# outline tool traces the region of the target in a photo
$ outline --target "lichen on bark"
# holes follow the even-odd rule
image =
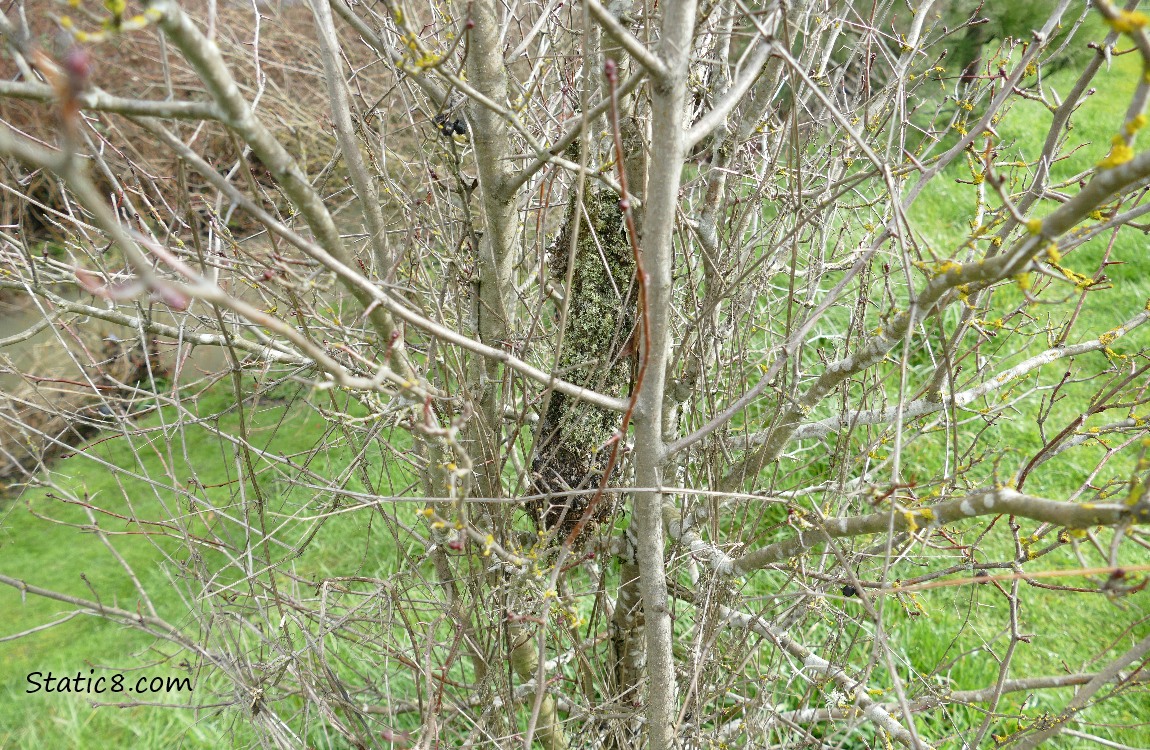
[[[550,251],[550,269],[557,282],[565,282],[569,261],[574,263],[565,332],[558,362],[560,375],[571,382],[612,395],[625,395],[633,377],[633,347],[630,343],[635,327],[635,262],[618,202],[618,196],[607,191],[585,193],[580,221],[576,222],[575,198],[571,199],[562,228]],[[562,494],[570,490],[598,487],[606,467],[612,439],[620,426],[620,415],[557,392],[552,394],[539,429],[533,465],[534,494],[556,495],[530,504],[528,509],[540,530],[558,527],[563,534],[569,533],[580,520],[592,496]],[[591,518],[597,524],[611,517],[614,508],[610,497],[602,497]],[[573,255],[570,250],[576,224],[578,233]]]

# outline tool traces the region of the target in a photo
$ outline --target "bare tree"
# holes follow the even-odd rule
[[[1034,747],[1063,730],[1089,739],[1080,712],[1143,685],[1150,640],[1140,608],[1121,605],[1143,586],[1150,515],[1147,404],[1150,305],[1121,311],[1122,324],[1098,328],[1118,271],[1147,268],[1116,241],[1145,229],[1150,153],[1136,148],[1150,86],[1148,18],[1130,7],[1051,3],[1026,38],[1008,38],[955,70],[945,49],[983,22],[987,7],[947,27],[939,3],[563,2],[324,2],[279,7],[110,2],[63,17],[56,6],[17,0],[0,17],[7,58],[0,143],[4,164],[0,292],[33,319],[0,341],[8,352],[47,336],[61,359],[44,370],[8,357],[0,460],[8,478],[83,508],[113,557],[122,523],[151,535],[187,610],[162,613],[125,558],[137,603],[56,591],[0,573],[0,583],[153,634],[219,689],[193,699],[245,715],[259,745],[385,747],[882,747]],[[928,588],[1007,608],[1006,630],[983,638],[996,677],[974,689],[954,689],[952,650],[923,666],[891,618],[916,615]],[[1028,592],[1055,587],[1067,596],[1108,596],[1129,628],[1121,642],[1093,644],[1093,661],[1020,674],[1017,656],[1028,648]],[[1123,54],[1142,59],[1127,109],[1087,142],[1070,132],[1099,75]],[[123,497],[87,497],[43,466],[64,452],[123,477]],[[282,430],[310,412],[324,418],[302,454],[276,451],[258,427],[267,404],[286,399]],[[1003,698],[1022,691],[1057,695],[1058,709],[1021,722]],[[305,563],[314,548],[355,527],[365,547],[319,566]],[[1045,134],[1027,139],[999,134],[1019,108],[1040,107]],[[962,202],[968,227],[938,226],[922,205]],[[1092,56],[1054,83],[1045,71],[1082,49]],[[216,488],[196,478],[222,456],[231,480]],[[100,450],[111,440],[131,446],[132,462],[109,462]],[[208,460],[189,447],[205,433],[221,448]],[[223,411],[205,414],[198,399],[230,392]],[[1093,464],[1067,481],[1060,469],[1076,455]]]

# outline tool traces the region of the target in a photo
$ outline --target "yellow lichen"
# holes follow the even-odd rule
[[[1115,31],[1128,34],[1145,26],[1150,20],[1145,14],[1137,11],[1118,10],[1113,18],[1106,18],[1106,23]]]
[[[1145,493],[1145,491],[1141,483],[1138,479],[1134,479],[1131,484],[1131,488],[1125,501],[1126,506],[1134,506],[1140,501]]]
[[[1135,156],[1132,147],[1128,144],[1122,136],[1116,136],[1113,140],[1111,149],[1107,156],[1097,163],[1098,169],[1110,169],[1119,166],[1128,162]]]
[[[1055,264],[1052,265],[1068,280],[1072,282],[1079,291],[1085,290],[1094,284],[1094,280],[1074,270]]]

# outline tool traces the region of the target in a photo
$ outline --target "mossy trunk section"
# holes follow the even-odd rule
[[[568,262],[574,262],[566,326],[558,362],[560,375],[571,382],[612,395],[625,395],[633,379],[636,292],[634,258],[616,195],[607,191],[585,194],[580,217],[573,197],[561,232],[551,250],[551,273],[562,284],[568,276]],[[565,495],[568,491],[598,487],[604,475],[613,439],[621,424],[620,415],[557,392],[552,394],[541,424],[533,466],[534,494],[549,494],[555,497],[533,502],[528,508],[538,527],[568,533],[579,523],[592,495]],[[613,499],[605,495],[593,511],[592,520],[598,524],[613,515]],[[578,233],[573,256],[570,249],[576,224]]]

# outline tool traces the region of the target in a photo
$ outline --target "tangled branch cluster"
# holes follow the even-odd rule
[[[155,636],[163,662],[191,664],[206,686],[188,704],[225,711],[232,743],[277,747],[872,747],[1036,747],[1062,731],[1085,736],[1080,717],[1143,689],[1149,641],[1143,616],[1150,476],[1150,311],[1141,250],[1150,156],[1139,144],[1150,87],[1147,17],[1103,3],[1081,13],[1066,0],[1030,17],[1026,34],[991,38],[980,15],[931,3],[665,3],[325,2],[280,7],[110,3],[61,16],[55,6],[24,0],[0,16],[7,68],[0,89],[0,299],[21,323],[3,336],[0,468],[33,513],[97,539],[123,568],[129,599],[93,588],[58,590],[0,571],[15,601],[29,593]],[[1066,639],[1039,603],[1088,600],[1112,606],[1121,633],[1076,663],[1036,655],[1033,638]],[[64,466],[93,466],[116,479],[119,494],[97,493]],[[1090,108],[1101,81],[1123,91],[1125,113]],[[946,51],[964,38],[980,50],[956,65]],[[101,66],[125,58],[132,75],[106,76]],[[1013,699],[1042,694],[1038,714]]]

